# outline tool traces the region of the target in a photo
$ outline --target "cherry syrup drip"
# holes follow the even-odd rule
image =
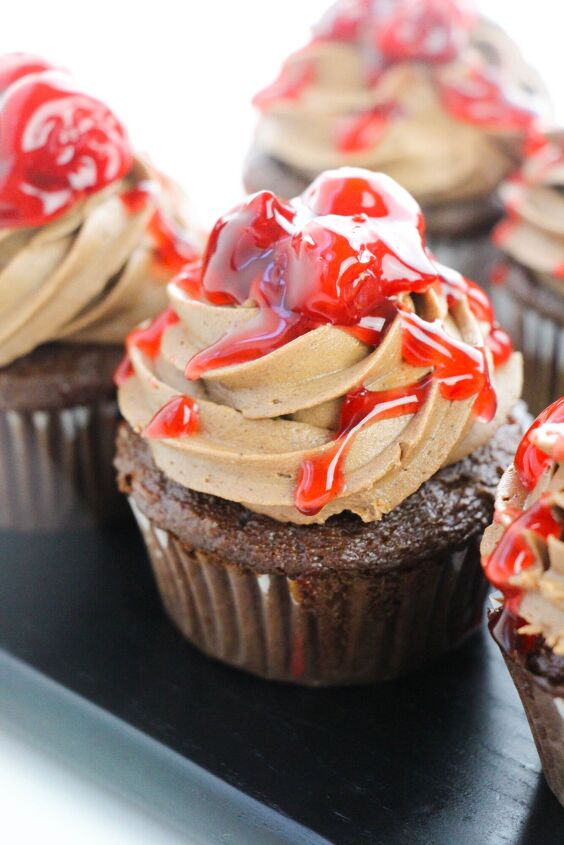
[[[562,531],[562,523],[555,518],[550,502],[550,496],[545,495],[509,524],[492,554],[484,562],[485,575],[491,583],[503,593],[506,605],[511,612],[516,613],[523,593],[519,587],[510,583],[510,577],[535,564],[537,558],[527,538],[527,533],[531,532],[546,540],[550,536],[559,537]]]
[[[200,429],[200,415],[198,403],[191,397],[184,395],[180,395],[172,398],[154,415],[143,431],[143,436],[150,439],[169,439],[195,435]]]
[[[539,427],[548,423],[564,423],[564,396],[552,404],[537,417],[525,434],[520,443],[514,460],[514,464],[522,483],[527,490],[532,490],[536,485],[539,479],[550,465],[553,459],[531,441],[531,434],[536,431]]]
[[[189,360],[185,377],[195,380],[211,369],[257,359],[321,325],[335,324],[376,345],[382,340],[398,310],[390,298],[404,292],[424,292],[438,280],[436,269],[425,251],[422,235],[423,223],[420,209],[412,198],[388,177],[353,169],[322,174],[293,205],[266,191],[253,195],[217,223],[211,234],[201,268],[193,264],[177,282],[192,298],[202,298],[216,305],[240,305],[250,301],[258,305],[257,316]]]
[[[303,59],[298,62],[284,65],[277,79],[269,86],[257,94],[253,100],[253,105],[262,110],[266,110],[272,105],[280,101],[287,101],[298,100],[302,95],[315,81],[316,76],[315,65],[311,60]]]
[[[375,146],[380,140],[392,116],[397,110],[397,106],[393,103],[386,103],[346,120],[344,126],[338,134],[336,145],[340,152],[347,153],[365,150]]]
[[[339,426],[335,441],[330,448],[320,456],[304,460],[300,469],[295,497],[295,503],[298,510],[307,515],[314,515],[345,489],[345,481],[344,464],[355,436],[365,427],[380,420],[414,414],[423,406],[432,383],[432,377],[425,377],[417,383],[384,391],[370,391],[363,387],[347,395],[343,401]]]
[[[137,348],[152,360],[156,358],[160,351],[162,339],[165,330],[179,321],[178,315],[170,306],[150,322],[148,326],[138,328],[133,330],[126,339],[126,354],[118,366],[114,374],[114,383],[120,388],[134,373],[129,354],[132,347]]]
[[[76,89],[67,75],[57,70],[25,71],[38,68],[36,62],[16,61],[10,56],[0,61],[0,76],[7,84],[0,100],[0,227],[30,227],[42,225],[58,217],[85,197],[122,178],[132,167],[132,154],[126,132],[112,112],[99,101]]]
[[[467,295],[474,311],[487,325],[494,325],[493,311],[487,297],[472,283],[434,263],[425,246],[423,217],[415,200],[388,177],[354,169],[323,173],[298,200],[288,204],[266,191],[254,195],[217,222],[211,234],[203,261],[187,267],[175,283],[189,296],[223,306],[256,304],[256,314],[242,326],[230,331],[216,343],[194,356],[187,364],[185,376],[197,380],[210,370],[256,360],[321,325],[335,325],[376,348],[396,317],[401,320],[403,358],[414,366],[432,368],[432,374],[421,383],[383,392],[355,391],[344,398],[341,423],[334,445],[321,456],[306,460],[301,470],[295,504],[303,513],[313,514],[342,491],[345,483],[343,465],[353,437],[361,428],[383,418],[414,413],[427,396],[430,383],[437,380],[442,396],[452,402],[477,397],[472,409],[480,420],[490,421],[496,411],[496,397],[490,380],[485,350],[468,345],[448,335],[439,324],[426,322],[400,305],[398,294],[422,293],[441,283],[448,288],[447,295],[457,300]]]

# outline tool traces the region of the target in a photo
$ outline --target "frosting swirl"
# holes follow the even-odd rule
[[[543,637],[545,642],[558,656],[564,654],[564,398],[560,398],[540,415],[526,434],[517,452],[514,464],[506,471],[499,485],[494,524],[487,529],[482,545],[483,561],[486,573],[491,582],[503,592],[507,610],[521,620],[519,634]]]
[[[507,417],[520,392],[521,360],[495,322],[488,298],[476,285],[435,261],[425,246],[423,217],[416,202],[387,176],[360,170],[346,169],[321,175],[302,196],[288,203],[265,191],[254,195],[219,220],[211,234],[204,257],[169,285],[170,309],[155,322],[133,333],[127,341],[128,358],[120,373],[119,404],[128,423],[148,439],[156,465],[173,480],[189,488],[235,501],[284,522],[321,522],[346,508],[370,522],[389,512],[443,465],[458,460],[484,443]]]
[[[534,273],[537,278],[560,291],[564,291],[564,136],[555,135],[534,150],[524,163],[519,173],[502,187],[501,195],[505,206],[506,216],[494,231],[494,238],[497,244],[513,259]]]
[[[45,343],[58,340],[118,344],[139,321],[159,311],[166,303],[165,285],[187,260],[193,260],[199,253],[197,242],[181,230],[182,204],[175,185],[156,175],[146,162],[133,156],[125,130],[106,106],[75,88],[66,74],[52,69],[46,61],[22,53],[0,57],[0,366],[4,366]]]
[[[386,172],[408,189],[427,208],[452,202],[464,202],[489,195],[518,163],[524,138],[533,130],[538,114],[546,112],[544,87],[506,35],[493,23],[469,14],[464,3],[427,0],[421,3],[398,0],[392,4],[374,0],[348,2],[337,2],[314,32],[313,41],[288,59],[278,80],[254,99],[261,112],[256,135],[256,148],[311,178],[324,169],[350,164]]]

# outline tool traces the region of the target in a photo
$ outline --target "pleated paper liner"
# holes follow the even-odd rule
[[[116,402],[106,400],[86,406],[28,411],[0,410],[0,529],[21,531],[40,530],[51,531],[86,527],[101,521],[111,521],[124,516],[123,502],[117,491],[113,463],[114,445],[118,422],[118,414]]]
[[[207,655],[267,679],[311,686],[360,684],[393,678],[417,669],[456,647],[480,624],[486,587],[481,568],[477,536],[467,547],[385,573],[364,574],[332,573],[289,578],[277,573],[259,573],[180,542],[175,535],[151,523],[131,496],[129,500],[145,541],[165,609],[181,633]]]
[[[523,704],[542,764],[544,776],[550,788],[560,803],[564,805],[564,698],[554,695],[535,679],[535,675],[514,660],[508,652],[501,648],[504,659]]]
[[[514,266],[503,268],[499,283],[492,288],[493,300],[498,320],[509,332],[516,348],[524,354],[524,380],[523,397],[534,417],[564,393],[564,280],[562,297],[548,286],[539,283],[524,269]]]

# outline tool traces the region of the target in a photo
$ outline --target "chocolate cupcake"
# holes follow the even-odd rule
[[[136,324],[160,311],[166,303],[166,284],[184,263],[198,254],[195,244],[180,231],[181,204],[177,189],[132,152],[125,130],[107,106],[76,88],[69,76],[34,57],[18,54],[0,57],[0,414],[0,528],[21,530],[76,527],[96,517],[112,517],[121,500],[116,494],[112,458],[118,415],[112,376],[121,358],[124,337]]]
[[[204,255],[168,286],[171,308],[149,327],[129,336],[118,399],[126,421],[118,439],[117,465],[121,489],[131,498],[166,608],[181,632],[207,654],[267,678],[311,685],[362,683],[401,675],[456,647],[479,623],[485,588],[479,557],[479,538],[492,513],[495,485],[520,436],[512,410],[520,394],[521,362],[505,334],[496,327],[487,297],[480,288],[434,260],[425,246],[423,217],[416,202],[388,176],[347,168],[321,175],[302,196],[288,203],[267,191],[251,196],[215,224]]]
[[[505,254],[494,277],[497,282],[492,292],[500,320],[522,350],[525,364],[525,398],[533,412],[537,413],[564,392],[564,135],[551,137],[535,149],[527,159],[519,173],[502,188],[506,217],[494,231],[494,240]]]
[[[503,603],[490,616],[490,630],[500,649],[523,703],[541,760],[548,784],[560,802],[564,804],[564,398],[562,396],[537,418],[524,437],[517,451],[514,462],[502,477],[496,501],[496,519],[485,535],[482,546],[486,574],[494,586],[503,592]]]
[[[524,140],[537,130],[539,116],[549,111],[544,87],[507,36],[490,21],[469,12],[466,0],[397,0],[387,4],[374,0],[339,0],[315,28],[311,42],[288,59],[278,80],[254,98],[260,115],[253,146],[246,163],[244,180],[248,190],[271,189],[285,197],[297,195],[322,170],[348,164],[388,173],[417,198],[426,214],[429,244],[440,259],[486,287],[496,251],[487,236],[499,213],[496,189],[521,160]]]

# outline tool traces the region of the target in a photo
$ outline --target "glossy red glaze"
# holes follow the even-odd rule
[[[154,192],[155,188],[155,184],[151,182],[142,181],[130,189],[120,195],[120,199],[127,210],[131,213],[137,213],[143,210],[146,206],[150,197]]]
[[[564,397],[561,397],[544,410],[535,420],[529,428],[522,439],[515,456],[514,464],[522,483],[527,490],[532,490],[536,485],[540,477],[551,464],[552,459],[536,446],[531,440],[531,434],[541,426],[547,423],[564,423]]]
[[[426,377],[417,383],[384,391],[370,391],[363,387],[347,395],[342,404],[339,428],[335,441],[328,450],[318,457],[305,460],[300,469],[295,497],[296,506],[303,514],[314,515],[345,489],[344,463],[355,436],[365,427],[377,421],[416,413],[424,403],[432,383],[432,378]]]
[[[159,439],[164,438],[173,439],[181,437],[191,436],[200,430],[200,419],[199,406],[193,398],[185,395],[179,395],[170,399],[152,418],[143,431],[143,436],[150,439],[154,438]]]
[[[438,322],[430,323],[411,313],[402,312],[403,356],[406,361],[416,367],[433,366],[433,378],[439,382],[441,395],[450,401],[466,400],[478,394],[472,409],[479,420],[488,422],[494,417],[497,406],[496,395],[490,380],[487,360],[483,348],[475,347],[457,340],[446,333]]]
[[[378,143],[388,125],[391,116],[396,109],[395,104],[391,103],[366,112],[362,112],[351,119],[346,120],[342,129],[338,135],[336,145],[338,150],[345,153],[359,151],[370,148]]]
[[[148,226],[148,231],[154,242],[156,259],[158,263],[172,273],[178,273],[187,264],[198,258],[198,251],[189,233],[178,223],[164,214],[161,210],[157,209]]]
[[[257,316],[190,360],[185,374],[194,380],[210,369],[257,359],[320,325],[330,324],[365,331],[367,318],[384,318],[378,339],[382,338],[395,312],[388,298],[403,292],[423,292],[438,280],[436,269],[426,253],[421,234],[423,227],[421,212],[414,200],[389,178],[377,173],[367,176],[365,171],[348,170],[323,173],[303,194],[300,202],[292,205],[263,190],[219,220],[211,233],[199,276],[193,267],[183,278],[180,285],[191,294],[218,305],[241,304],[250,300],[258,304]]]
[[[0,103],[0,226],[21,227],[38,226],[58,217],[78,201],[123,177],[132,166],[132,155],[125,129],[105,105],[75,88],[67,76],[57,71],[47,71],[22,77],[6,89]]]
[[[527,532],[531,532],[546,540],[550,536],[559,537],[562,531],[562,523],[556,519],[545,495],[513,521],[506,529],[494,551],[484,562],[485,575],[491,583],[504,594],[506,606],[513,612],[517,611],[521,597],[521,589],[509,582],[512,576],[533,565],[537,558],[527,539]]]
[[[133,347],[137,348],[150,358],[155,359],[160,351],[162,336],[165,330],[169,327],[177,323],[179,319],[175,311],[170,306],[150,322],[148,326],[135,329],[128,336],[126,340],[126,347],[129,351]]]

